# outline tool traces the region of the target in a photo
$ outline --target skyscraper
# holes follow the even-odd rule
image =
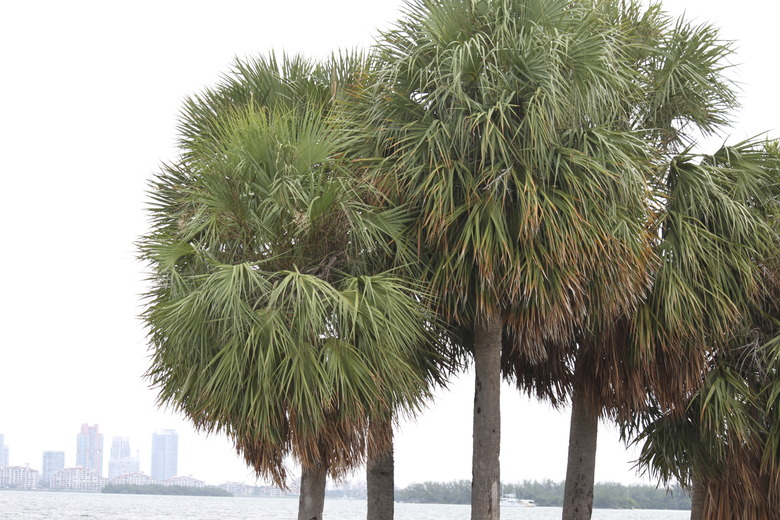
[[[140,462],[137,456],[131,457],[130,443],[128,437],[113,437],[108,469],[108,478],[113,479],[121,475],[136,473],[140,472]]]
[[[96,471],[98,475],[102,475],[103,447],[103,435],[99,433],[98,425],[90,426],[83,424],[81,428],[81,432],[77,435],[77,444],[76,465],[88,469],[92,469]]]
[[[9,455],[8,448],[4,444],[4,434],[0,434],[0,467],[6,466],[10,465],[9,460]]]
[[[152,433],[152,463],[151,476],[159,482],[169,479],[177,474],[178,444],[178,436],[175,430],[164,430],[161,432]]]
[[[112,444],[110,456],[110,459],[117,459],[128,458],[131,456],[129,438],[127,437],[119,437],[115,436],[112,440]]]
[[[41,483],[46,486],[48,486],[51,475],[57,471],[64,469],[65,452],[61,451],[44,451],[42,464]]]

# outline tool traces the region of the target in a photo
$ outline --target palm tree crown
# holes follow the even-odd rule
[[[383,172],[387,193],[411,208],[421,259],[427,264],[439,314],[463,331],[464,347],[474,352],[475,378],[472,518],[498,518],[498,456],[500,441],[499,381],[502,343],[540,363],[545,357],[544,343],[565,341],[589,315],[604,316],[605,322],[632,309],[645,292],[653,254],[645,227],[649,155],[644,142],[625,125],[619,125],[635,71],[613,33],[586,3],[552,0],[421,0],[408,4],[404,19],[379,39],[377,55],[379,66],[374,89],[368,91],[368,129],[373,130],[379,152],[387,158]]]
[[[719,169],[716,179],[705,178],[710,185],[708,200],[689,206],[683,196],[680,221],[695,214],[697,225],[706,228],[696,233],[699,241],[720,254],[709,254],[714,264],[705,264],[699,276],[710,281],[700,307],[692,309],[692,325],[700,328],[685,335],[706,348],[698,369],[702,387],[688,393],[688,398],[676,407],[670,407],[665,400],[666,392],[654,388],[649,398],[653,405],[626,424],[627,431],[636,434],[635,442],[644,442],[639,464],[642,468],[666,482],[673,478],[693,488],[695,513],[691,518],[770,518],[778,508],[778,425],[775,406],[778,393],[778,305],[777,209],[780,202],[780,165],[777,144],[751,140],[732,147],[727,147],[695,166],[684,160],[680,174],[702,177],[694,168]],[[676,188],[690,194],[701,188],[687,179]],[[716,237],[717,247],[710,244]]]
[[[643,227],[646,194],[643,145],[629,133],[614,131],[612,122],[619,117],[623,94],[630,86],[630,71],[621,65],[621,51],[585,9],[564,1],[506,0],[485,2],[424,0],[409,4],[406,17],[379,42],[379,53],[389,64],[378,80],[380,92],[374,93],[377,136],[395,165],[390,178],[403,200],[416,207],[420,240],[435,253],[434,283],[443,299],[444,313],[461,324],[492,317],[509,323],[524,335],[563,338],[597,301],[610,316],[632,306],[644,289],[649,250]],[[607,276],[624,291],[591,290],[592,279]]]
[[[368,160],[350,156],[354,135],[334,114],[333,103],[340,93],[338,62],[329,68],[295,59],[284,60],[282,66],[272,58],[238,66],[238,74],[219,89],[206,92],[188,102],[182,124],[182,159],[165,167],[152,186],[152,230],[141,242],[142,255],[152,264],[152,285],[145,317],[154,351],[148,378],[160,390],[159,400],[185,413],[200,429],[225,431],[257,472],[285,484],[285,457],[291,454],[304,466],[320,465],[336,476],[363,461],[368,415],[373,411],[416,410],[428,394],[429,381],[437,372],[435,324],[421,302],[426,298],[419,283],[411,282],[397,266],[408,264],[403,245],[404,212],[393,208],[379,209],[375,204],[383,197],[364,180]]]

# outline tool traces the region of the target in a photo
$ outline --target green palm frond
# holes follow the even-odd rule
[[[681,17],[663,41],[655,48],[656,52],[645,61],[646,71],[652,79],[652,88],[641,123],[643,128],[658,128],[662,133],[662,139],[668,142],[674,142],[685,138],[688,124],[694,126],[696,130],[708,134],[729,122],[729,114],[737,105],[733,83],[724,76],[724,70],[730,65],[727,60],[733,53],[731,44],[720,39],[717,29],[710,25],[695,25]]]
[[[147,378],[159,392],[159,402],[186,414],[200,430],[226,432],[255,471],[285,485],[285,458],[291,455],[304,465],[322,464],[336,477],[363,461],[367,420],[372,414],[415,413],[430,396],[430,384],[443,383],[450,361],[444,354],[445,334],[426,304],[432,300],[411,261],[413,250],[404,234],[409,221],[403,208],[391,206],[385,196],[366,180],[374,160],[357,153],[359,142],[347,116],[338,115],[338,106],[353,81],[362,80],[361,59],[342,55],[324,64],[286,57],[279,61],[273,56],[241,64],[220,86],[188,101],[182,121],[182,160],[166,167],[151,184],[152,231],[140,240],[139,249],[152,268],[145,317],[153,354]]]
[[[382,153],[390,158],[384,176],[399,198],[416,208],[420,243],[433,252],[433,283],[443,297],[444,313],[463,324],[478,316],[497,316],[537,344],[545,337],[563,338],[586,315],[585,306],[604,300],[604,315],[613,315],[633,306],[646,285],[646,266],[651,256],[644,230],[647,162],[644,144],[630,133],[608,127],[620,114],[623,93],[630,87],[633,71],[620,65],[620,50],[590,11],[568,2],[505,1],[483,2],[420,1],[410,5],[404,18],[379,41],[378,59],[389,64],[377,77],[370,114]],[[622,302],[586,294],[593,278],[607,274],[593,259],[615,258],[609,275],[626,284]]]
[[[645,443],[639,465],[667,482],[674,477],[684,483],[696,478],[707,494],[705,512],[706,518],[770,518],[780,504],[780,481],[778,475],[777,363],[778,297],[777,257],[778,233],[776,218],[779,200],[780,169],[776,143],[753,139],[724,148],[698,162],[687,156],[672,165],[669,177],[670,212],[676,211],[676,221],[661,224],[671,249],[660,269],[669,269],[666,297],[693,298],[688,315],[674,323],[684,328],[695,324],[702,330],[685,333],[686,340],[705,347],[706,363],[702,368],[702,387],[691,389],[685,410],[661,406],[655,413],[640,413],[636,417],[645,424],[631,426],[640,432],[635,442]],[[680,337],[668,330],[667,340],[677,341]],[[674,253],[682,247],[689,248],[690,255]],[[664,394],[655,389],[651,399]],[[678,434],[665,435],[667,430]]]
[[[653,317],[642,313],[638,318],[652,320],[645,325],[636,322],[638,334],[647,337],[649,329],[659,330],[658,324],[663,324],[664,335],[656,341],[667,342],[672,336],[698,338],[698,344],[713,345],[729,340],[733,327],[740,327],[762,289],[760,262],[773,254],[776,233],[767,219],[767,209],[777,204],[778,185],[777,166],[769,155],[760,151],[763,143],[753,140],[722,149],[714,155],[697,159],[691,155],[676,157],[669,166],[664,191],[665,208],[657,222],[659,226],[659,253],[662,263],[655,277],[654,288],[649,303]]]

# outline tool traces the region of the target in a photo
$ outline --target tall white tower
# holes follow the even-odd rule
[[[178,433],[174,430],[164,430],[161,432],[152,433],[152,463],[151,476],[159,482],[166,480],[177,475],[178,445]]]

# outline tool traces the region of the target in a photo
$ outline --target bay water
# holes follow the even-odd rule
[[[0,490],[0,519],[5,520],[253,520],[296,520],[298,498],[234,497],[200,497],[53,492]],[[468,505],[411,504],[397,503],[395,507],[395,520],[468,520],[470,511]],[[643,510],[603,510],[595,509],[592,520],[687,520],[691,514],[687,511]],[[325,500],[324,520],[366,520],[366,502],[363,500]],[[548,507],[522,508],[509,507],[501,510],[501,520],[560,520],[562,508]]]

